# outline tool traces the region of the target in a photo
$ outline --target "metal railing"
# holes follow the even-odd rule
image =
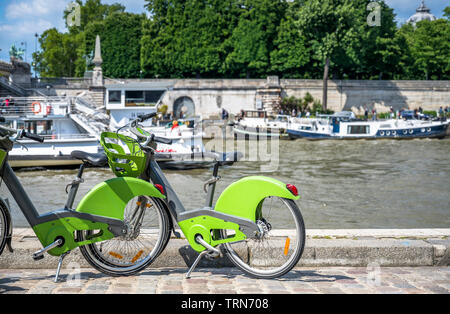
[[[18,117],[34,115],[45,116],[54,114],[61,115],[65,115],[71,113],[71,108],[72,98],[53,96],[51,97],[0,97],[0,114],[3,116],[18,116]]]
[[[58,78],[42,77],[40,78],[32,78],[31,85],[34,88],[47,88],[47,86],[53,87],[54,86],[68,86],[75,85],[87,87],[91,85],[91,79],[89,78],[83,78],[85,77],[79,78],[68,77]]]
[[[51,141],[74,140],[81,140],[90,139],[95,141],[99,140],[96,137],[86,133],[82,133],[84,134],[58,134],[46,135],[40,134],[38,135],[44,138],[44,143]],[[28,139],[27,139],[25,138],[20,141],[33,141]]]
[[[27,90],[22,87],[10,81],[6,78],[4,77],[0,77],[0,85],[2,85],[12,90],[18,94],[23,95],[27,95]]]

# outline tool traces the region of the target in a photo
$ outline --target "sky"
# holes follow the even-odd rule
[[[62,32],[66,31],[65,24],[63,18],[63,11],[72,0],[0,0],[0,60],[9,61],[9,49],[14,43],[17,47],[26,49],[26,61],[31,62],[36,43],[35,33],[40,34],[48,28],[55,27]],[[396,15],[398,24],[404,23],[415,11],[420,4],[421,0],[384,0],[388,5],[393,8]],[[116,0],[102,0],[102,3],[110,4],[118,2],[125,6],[127,12],[138,13],[145,12],[144,5],[146,0],[128,0],[124,1]],[[432,13],[439,18],[443,16],[442,12],[445,7],[450,5],[449,0],[425,0],[425,4],[430,8]]]

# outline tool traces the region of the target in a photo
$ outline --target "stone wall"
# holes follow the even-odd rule
[[[293,96],[303,98],[308,91],[316,99],[322,101],[322,80],[297,80],[289,79],[276,81],[273,77],[266,80],[177,80],[173,89],[166,94],[164,101],[170,108],[178,97],[188,96],[194,101],[197,113],[207,115],[219,112],[222,107],[233,113],[237,113],[242,109],[256,109],[259,104],[269,110],[277,102],[277,98]],[[351,110],[358,114],[362,114],[366,106],[369,110],[376,108],[378,112],[388,112],[391,106],[396,110],[405,109],[414,109],[420,106],[425,110],[438,110],[440,106],[450,106],[450,81],[362,81],[348,80],[346,81],[329,81],[328,86],[328,108],[334,111]]]
[[[365,106],[370,109],[375,107],[378,112],[382,112],[389,111],[390,105],[396,110],[403,109],[414,109],[420,106],[426,110],[437,110],[441,106],[450,106],[450,81],[359,81],[349,80],[347,81],[330,81],[328,84],[328,107],[335,111],[348,110],[352,110],[357,113],[362,113]],[[308,92],[315,98],[321,100],[322,96],[322,80],[281,80],[280,84],[282,87],[284,96],[291,96],[302,97]]]
[[[181,97],[190,97],[195,105],[196,115],[201,115],[205,118],[218,115],[223,108],[236,115],[242,109],[248,110],[263,107],[269,110],[280,101],[282,97],[291,96],[302,97],[308,92],[316,99],[322,101],[322,80],[309,80],[279,79],[274,76],[267,79],[203,79],[159,80],[155,79],[133,80],[120,80],[120,85],[131,86],[153,87],[166,84],[172,86],[164,96],[162,100],[172,111],[175,101]],[[369,81],[344,80],[340,81],[328,81],[328,108],[334,111],[351,110],[358,114],[362,114],[365,106],[370,110],[375,107],[379,113],[389,111],[391,105],[395,110],[404,109],[414,109],[420,106],[425,110],[438,110],[440,106],[450,106],[450,81]],[[65,84],[51,84],[51,89],[46,89],[43,82],[39,89],[46,94],[75,96],[87,91],[94,94],[97,103],[101,107],[102,101],[98,99],[99,92],[89,91],[89,84],[79,79],[65,79]],[[111,81],[107,79],[104,84],[106,88],[113,83],[117,85],[118,80]]]
[[[178,98],[183,97],[188,97],[192,99],[195,105],[196,114],[200,114],[207,117],[210,116],[219,115],[223,108],[232,113],[239,113],[241,109],[254,109],[256,105],[257,92],[259,88],[263,87],[265,80],[178,80],[170,91],[167,92],[162,100],[163,103],[168,105],[169,110],[173,110],[173,105]]]

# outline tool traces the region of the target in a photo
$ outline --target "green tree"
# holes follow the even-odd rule
[[[448,6],[444,9],[444,13],[443,15],[448,19],[450,19],[450,6]]]
[[[110,5],[102,4],[100,0],[85,0],[87,1],[75,0],[80,5],[81,15],[81,26],[68,27],[69,33],[60,33],[54,28],[46,31],[40,36],[39,40],[41,47],[41,51],[33,55],[37,69],[42,76],[80,77],[93,66],[86,63],[86,57],[93,53],[96,35],[100,34],[102,41],[102,56],[104,61],[103,70],[106,76],[117,77],[138,77],[140,73],[140,42],[142,26],[144,15],[133,14],[124,12],[125,7],[117,3]],[[63,15],[67,23],[68,11],[64,11]]]
[[[277,36],[277,30],[286,11],[286,1],[282,0],[244,0],[238,1],[241,11],[238,24],[224,44],[226,50],[225,69],[234,76],[241,77],[265,77],[270,70],[270,54],[274,47],[274,42]]]
[[[361,4],[361,0],[311,0],[303,2],[299,9],[296,24],[310,46],[314,67],[318,70],[320,65],[323,67],[323,72],[324,90],[322,103],[325,111],[327,104],[327,83],[329,76],[329,67],[333,65],[334,59],[338,62],[342,60],[346,49],[358,36],[358,26],[360,25],[358,8]],[[320,71],[315,75],[319,76]]]
[[[82,0],[75,0],[76,4],[80,5],[80,26],[75,25],[70,27],[67,23],[67,18],[70,12],[65,10],[63,14],[65,22],[67,27],[71,33],[76,33],[84,31],[87,26],[91,23],[101,21],[114,13],[121,13],[125,12],[125,7],[119,3],[115,3],[110,5],[101,3],[101,0],[86,0],[84,4]]]
[[[285,17],[282,21],[278,29],[278,35],[274,42],[275,46],[270,54],[271,70],[278,75],[285,78],[304,78],[310,76],[305,67],[309,64],[311,52],[305,41],[306,40],[298,28],[295,23],[296,15],[298,8],[293,5],[291,5]]]
[[[450,79],[450,25],[448,20],[444,19],[439,19],[435,21],[422,21],[416,24],[416,28],[414,31],[413,40],[411,43],[411,50],[414,61],[413,65],[420,73],[422,77],[417,77],[420,79]]]
[[[404,39],[407,44],[407,61],[405,67],[405,73],[403,77],[410,79],[436,79],[445,80],[450,78],[450,23],[448,19],[440,19],[433,21],[424,20],[419,22],[414,26],[410,24],[404,24],[398,31],[398,36]]]
[[[141,66],[140,63],[140,51],[141,49],[140,40],[142,36],[142,23],[146,15],[141,15],[129,13],[113,13],[105,18],[103,21],[91,23],[86,27],[85,32],[86,53],[95,49],[95,39],[98,33],[101,38],[101,44],[103,64],[102,65],[103,72],[106,77],[125,78],[140,77]]]
[[[76,50],[80,43],[78,41],[80,38],[76,36],[72,36],[66,33],[60,33],[55,28],[51,28],[43,33],[39,39],[40,46],[42,51],[33,54],[34,61],[36,62],[36,67],[41,76],[46,77],[73,77],[75,74],[75,65],[77,58]]]
[[[146,8],[150,11],[151,18],[144,22],[142,39],[141,62],[146,76],[193,77],[216,77],[221,73],[225,55],[223,44],[225,39],[229,37],[232,29],[237,23],[239,9],[236,5],[236,0],[209,0],[195,1],[171,0],[167,1],[153,0],[147,0]]]

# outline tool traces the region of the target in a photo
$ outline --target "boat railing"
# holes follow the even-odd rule
[[[37,88],[46,89],[51,88],[57,86],[68,86],[87,87],[91,86],[92,78],[87,78],[81,77],[83,78],[71,77],[53,77],[55,78],[47,77],[42,77],[40,78],[32,78],[31,83],[32,88],[39,89]]]
[[[0,115],[5,116],[21,117],[28,116],[68,115],[71,111],[71,98],[61,96],[41,97],[33,96],[35,97],[0,97]]]
[[[45,142],[45,141],[54,140],[69,140],[88,139],[96,139],[95,136],[93,136],[87,133],[84,133],[80,134],[39,134],[40,136],[44,138],[44,144]]]

